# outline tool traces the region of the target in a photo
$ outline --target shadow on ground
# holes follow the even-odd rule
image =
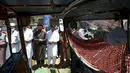
[[[40,67],[37,65],[33,65],[32,68],[34,70],[36,70]]]
[[[52,73],[56,73],[56,70],[54,69],[50,69],[50,72]]]

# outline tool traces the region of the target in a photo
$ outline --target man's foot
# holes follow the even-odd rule
[[[32,73],[35,73],[34,69],[33,71],[32,69]]]
[[[43,67],[47,67],[49,65],[45,64],[44,63]]]
[[[52,65],[48,65],[47,68],[50,68],[51,66]]]

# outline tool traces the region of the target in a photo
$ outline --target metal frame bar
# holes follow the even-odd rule
[[[52,8],[52,6],[50,5],[9,5],[5,7],[12,8]],[[56,7],[68,7],[65,5],[56,5]]]
[[[122,17],[120,20],[122,30],[123,29],[124,29],[123,21]]]
[[[128,13],[129,18],[128,18],[127,31],[127,47],[130,54],[130,44],[129,46],[130,42],[130,40],[129,36],[130,38],[129,34],[130,28],[129,30],[130,20],[130,13]]]
[[[8,37],[8,42],[10,51],[11,57],[13,53],[12,53],[11,40],[11,30],[9,22],[9,20],[6,20],[5,25],[6,23]]]
[[[24,37],[22,27],[22,22],[19,15],[18,17],[17,15],[17,20],[19,33],[21,42],[21,47],[23,51],[23,55],[24,54],[26,59],[28,60],[27,56],[26,49],[24,41]]]
[[[24,42],[23,32],[21,27],[22,27],[20,23],[21,23],[20,17],[17,17],[18,27],[18,29],[20,33],[19,34],[20,36],[22,49],[25,56],[28,61],[26,51],[25,44],[22,44],[22,42]],[[6,23],[8,35],[9,44],[11,56],[13,54],[12,51],[11,47],[12,49],[11,44],[11,30],[8,19],[7,18]],[[0,4],[1,6],[8,10],[8,9],[12,10],[17,16],[16,10],[15,12],[12,8],[9,8],[4,5]]]

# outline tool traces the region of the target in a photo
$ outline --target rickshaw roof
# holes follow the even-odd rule
[[[127,12],[128,13],[130,9],[130,0],[0,0],[0,2],[1,4],[6,6],[6,7],[10,8],[16,12],[20,14],[27,15],[36,15],[53,14],[57,14],[62,13],[58,16],[69,18],[75,18],[73,19],[78,20],[95,19],[112,19],[116,17],[118,13],[119,14],[123,14],[124,18],[127,18],[128,16]]]
[[[130,10],[130,0],[82,0],[82,1],[78,3],[72,7],[69,8],[63,11],[66,13],[65,16],[67,18],[72,18],[70,19],[74,18],[74,20],[92,20],[90,19],[94,20],[93,19],[95,20],[100,19],[98,20],[103,19],[113,19],[119,16],[121,16],[123,18],[128,18],[128,14]]]
[[[61,13],[68,5],[74,1],[75,0],[0,0],[0,2],[1,4],[6,6],[6,7],[10,8],[16,12],[24,15],[35,15],[48,14],[52,14]],[[54,7],[51,7],[51,5],[56,7],[52,8]]]

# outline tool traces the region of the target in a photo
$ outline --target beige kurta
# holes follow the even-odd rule
[[[24,37],[25,41],[30,41],[27,43],[25,43],[26,48],[27,58],[32,58],[33,54],[32,44],[33,34],[32,30],[28,28],[24,31]]]

